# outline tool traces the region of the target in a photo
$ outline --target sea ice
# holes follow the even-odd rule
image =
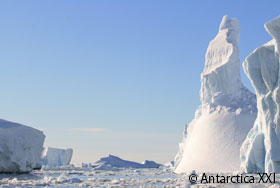
[[[16,123],[4,120],[0,120],[0,172],[28,172],[32,170],[36,165],[40,159],[41,153],[43,149],[43,145],[45,137],[42,131],[23,125]]]
[[[185,126],[183,137],[183,141],[179,145],[179,150],[174,160],[174,168],[176,173],[187,172],[194,170],[198,172],[231,172],[238,171],[240,167],[240,147],[250,129],[251,129],[255,120],[257,112],[256,107],[256,100],[255,95],[250,92],[241,82],[240,73],[240,61],[238,45],[239,45],[240,30],[239,21],[236,19],[230,19],[226,16],[224,16],[220,25],[218,34],[210,43],[207,50],[205,58],[205,66],[201,78],[201,85],[200,96],[201,104],[196,111],[195,116],[191,123]]]
[[[73,168],[70,170],[53,169],[49,170],[35,170],[28,174],[0,174],[0,187],[24,188],[29,187],[44,188],[48,187],[63,188],[75,188],[79,187],[100,188],[126,187],[133,188],[145,187],[160,188],[172,188],[176,187],[195,188],[201,187],[206,188],[214,188],[212,187],[226,188],[230,187],[235,188],[245,187],[248,188],[279,187],[278,183],[274,184],[269,182],[265,183],[256,183],[252,184],[244,183],[241,184],[231,183],[224,184],[220,183],[201,183],[202,174],[197,174],[198,179],[197,183],[193,183],[189,182],[188,174],[176,174],[165,168],[145,168],[134,170],[136,169],[122,169],[118,171],[92,170],[90,171],[86,168]],[[234,175],[232,174],[227,174],[219,173],[220,176]],[[217,176],[215,174],[211,173],[207,173],[207,175]],[[279,174],[276,174],[276,180],[280,178]],[[253,175],[258,178],[258,174]]]
[[[246,59],[243,64],[244,69],[246,74],[249,78],[256,92],[257,100],[258,115],[253,128],[250,131],[241,148],[241,170],[249,173],[264,172],[273,172],[280,173],[280,100],[279,73],[280,69],[279,65],[280,61],[279,54],[280,56],[280,17],[278,17],[265,24],[265,28],[272,37],[274,39],[263,45],[252,52]]]

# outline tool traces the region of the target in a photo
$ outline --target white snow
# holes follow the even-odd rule
[[[241,148],[241,162],[242,160],[241,169],[242,171],[255,173],[258,172],[280,172],[280,117],[280,106],[279,67],[280,57],[279,59],[280,31],[280,16],[265,24],[265,28],[272,37],[274,39],[258,48],[247,57],[243,64],[244,69],[246,74],[249,78],[256,92],[257,100],[258,115],[253,128],[250,131]]]
[[[4,120],[0,120],[0,172],[28,172],[32,170],[36,165],[40,158],[43,149],[43,145],[45,137],[42,131],[23,125],[17,123],[11,122]]]
[[[44,150],[41,161],[41,165],[45,165],[49,167],[64,166],[68,165],[70,164],[73,152],[73,149],[61,149],[49,147]]]
[[[217,35],[210,43],[205,56],[205,67],[201,76],[201,87],[200,94],[201,104],[196,111],[195,116],[191,123],[185,126],[183,137],[183,141],[179,145],[179,150],[174,160],[175,173],[188,172],[194,170],[198,172],[231,172],[238,171],[240,167],[240,147],[248,132],[252,128],[256,115],[256,100],[254,95],[241,83],[240,72],[240,64],[239,51],[238,47],[240,30],[238,19],[228,19],[227,16],[224,16],[220,25],[219,31]]]
[[[124,160],[116,156],[110,155],[108,157],[104,157],[97,161],[93,164],[91,166],[96,170],[118,170],[118,168],[158,168],[162,165],[153,161],[145,160],[142,164],[136,162]]]

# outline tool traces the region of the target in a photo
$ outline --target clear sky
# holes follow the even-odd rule
[[[81,0],[15,1],[8,0],[0,2],[0,54],[1,69],[0,80],[1,90],[0,95],[1,101],[0,118],[21,123],[43,130],[46,136],[45,146],[66,148],[70,147],[74,149],[73,163],[92,162],[105,155],[114,154],[123,158],[140,162],[145,159],[155,160],[162,163],[172,160],[178,148],[178,144],[182,137],[183,126],[192,120],[195,111],[199,104],[200,74],[203,70],[205,53],[209,42],[216,34],[223,15],[238,18],[241,24],[241,38],[240,47],[241,61],[257,47],[271,39],[264,29],[263,24],[279,15],[280,0],[259,1],[243,0],[228,1],[148,0]],[[242,77],[246,86],[252,88],[242,70]]]

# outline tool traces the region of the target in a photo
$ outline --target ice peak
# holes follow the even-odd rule
[[[105,158],[114,159],[121,159],[119,157],[109,154],[108,157]]]
[[[205,65],[203,73],[201,75],[201,80],[202,84],[201,89],[201,102],[204,104],[208,104],[213,103],[213,98],[217,98],[221,93],[224,95],[231,95],[240,94],[239,90],[242,89],[242,85],[240,75],[240,64],[239,51],[238,47],[240,30],[239,21],[236,19],[230,19],[226,16],[224,16],[221,22],[218,34],[210,43],[207,50],[205,58]]]
[[[280,16],[279,16],[270,21],[265,24],[265,28],[269,34],[270,34],[272,38],[276,40],[277,45],[278,44],[277,46],[279,50],[280,40],[280,32],[279,34],[280,28]]]
[[[225,15],[225,17],[224,15],[220,24],[219,30],[229,29],[233,29],[237,31],[240,31],[240,25],[238,19],[235,18],[229,19],[227,15]]]

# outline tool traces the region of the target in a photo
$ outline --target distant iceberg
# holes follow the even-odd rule
[[[43,166],[44,165],[49,167],[66,166],[70,164],[72,157],[73,151],[74,150],[70,148],[66,149],[63,149],[48,147],[43,152],[41,160],[39,166]]]
[[[257,98],[258,115],[253,128],[250,131],[241,148],[241,170],[249,173],[264,172],[273,172],[280,173],[280,82],[279,84],[280,76],[280,69],[279,65],[280,61],[280,16],[265,24],[265,28],[272,37],[274,39],[258,48],[247,57],[243,64],[244,69],[246,74],[249,78],[255,90]]]
[[[23,125],[17,123],[11,122],[4,120],[0,120],[0,173],[21,172],[28,172],[35,168],[40,158],[43,149],[43,145],[45,137],[42,131]]]
[[[239,43],[240,31],[239,21],[236,19],[230,19],[225,15],[221,22],[217,36],[211,41],[208,47],[205,58],[205,66],[201,78],[201,85],[200,96],[201,104],[195,112],[195,116],[191,123],[185,126],[183,140],[179,145],[179,150],[174,160],[174,168],[176,173],[196,171],[199,172],[231,172],[240,170],[240,147],[247,134],[252,127],[256,118],[257,113],[256,106],[256,96],[241,84],[240,71]]]
[[[109,155],[109,156],[101,158],[101,159],[90,165],[90,166],[96,170],[112,170],[122,168],[158,168],[163,165],[157,163],[153,161],[146,160],[142,163],[139,163],[131,161],[124,160],[118,157],[113,155]],[[89,166],[87,165],[83,164],[85,165],[83,166]]]

